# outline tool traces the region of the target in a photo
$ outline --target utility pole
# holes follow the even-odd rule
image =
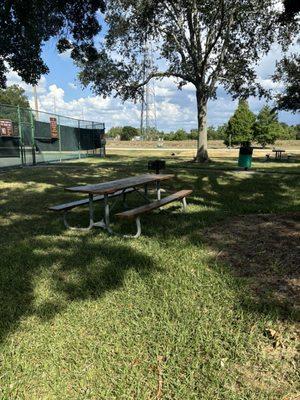
[[[154,80],[150,80],[142,89],[143,90],[141,102],[141,120],[140,125],[142,138],[149,139],[149,135],[151,128],[157,129],[156,111],[155,88]],[[144,46],[143,63],[143,79],[146,79],[149,74],[153,69],[153,65],[154,63],[153,58],[153,54],[151,46],[146,42]]]

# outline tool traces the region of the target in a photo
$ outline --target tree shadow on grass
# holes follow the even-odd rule
[[[132,246],[129,241],[127,244],[98,231],[83,233],[73,233],[65,229],[59,216],[46,211],[47,207],[70,199],[68,194],[64,192],[62,187],[69,181],[88,180],[88,175],[77,176],[71,169],[67,179],[58,171],[49,170],[37,175],[23,171],[23,175],[17,170],[14,175],[2,177],[7,185],[1,198],[0,243],[1,264],[0,273],[0,341],[4,340],[8,334],[16,329],[24,318],[36,316],[46,320],[53,317],[72,301],[101,298],[105,293],[121,288],[128,271],[135,271],[144,281],[149,276],[157,272],[159,268],[150,256]],[[88,217],[87,209],[83,209],[75,215],[75,220],[79,222]],[[110,180],[118,176],[117,172],[111,171]]]
[[[284,319],[299,320],[300,314],[300,270],[299,266],[300,252],[299,246],[300,238],[300,213],[286,213],[284,214],[253,214],[235,217],[228,219],[219,226],[213,226],[202,231],[199,237],[208,247],[214,255],[211,262],[224,267],[231,274],[244,281],[247,288],[247,293],[239,296],[244,307],[249,311],[255,311]]]
[[[2,257],[0,277],[0,304],[0,340],[3,340],[8,333],[15,329],[23,318],[34,315],[46,320],[58,313],[71,301],[100,298],[106,293],[121,287],[128,271],[134,269],[143,280],[160,269],[150,257],[128,245],[116,242],[112,243],[111,238],[103,236],[99,241],[99,232],[68,236],[68,233],[63,234],[48,227],[48,232],[37,234],[26,231],[26,238],[20,239],[17,244],[14,240],[2,249]],[[37,291],[43,290],[50,293],[50,301],[46,295],[45,301],[40,304],[36,303]],[[43,281],[43,276],[48,287],[38,289],[40,280]],[[30,223],[34,224],[41,222],[32,218]],[[41,291],[38,296],[44,297]]]
[[[240,302],[249,311],[254,311],[278,318],[297,320],[299,316],[300,305],[299,298],[300,276],[299,261],[300,257],[299,248],[299,209],[295,200],[298,177],[267,176],[255,174],[239,178],[230,174],[214,172],[196,177],[193,183],[194,192],[188,200],[190,206],[186,214],[181,213],[176,205],[172,205],[158,215],[148,216],[142,220],[144,235],[158,237],[167,242],[176,237],[197,247],[206,247],[209,255],[206,261],[211,268],[226,272],[243,281],[250,292],[236,292]],[[183,176],[178,176],[176,186],[186,188]]]

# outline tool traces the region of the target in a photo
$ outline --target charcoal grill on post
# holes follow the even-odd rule
[[[160,172],[160,170],[162,170],[166,168],[166,162],[163,160],[156,159],[158,160],[149,161],[148,164],[148,170],[154,170],[158,175]]]

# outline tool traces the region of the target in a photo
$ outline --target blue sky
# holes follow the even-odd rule
[[[44,47],[43,56],[50,69],[50,73],[42,78],[39,83],[38,89],[39,109],[49,112],[54,112],[76,118],[81,118],[105,123],[108,130],[111,126],[126,125],[132,125],[138,127],[140,123],[140,105],[129,102],[124,103],[114,98],[104,98],[100,96],[96,96],[88,89],[83,89],[77,79],[78,71],[67,53],[60,55],[56,52],[55,41],[51,40]],[[188,84],[182,91],[177,90],[176,85],[172,79],[165,79],[155,83],[157,127],[166,131],[182,128],[189,130],[196,127],[196,109],[194,88]],[[210,101],[208,107],[208,124],[217,126],[228,121],[236,107],[236,101],[232,101],[230,96],[220,87],[217,92],[218,97],[216,101]],[[261,61],[257,68],[259,80],[265,87],[277,91],[281,89],[280,84],[274,84],[270,78],[274,70],[276,60],[281,59],[281,52],[279,46],[273,46],[272,51],[265,57]],[[33,108],[34,106],[32,88],[22,82],[15,72],[10,72],[8,76],[8,84],[17,83],[24,87]],[[300,122],[299,115],[284,112],[280,112],[279,119],[289,124],[295,124]],[[249,98],[249,106],[256,114],[266,101],[255,98]]]

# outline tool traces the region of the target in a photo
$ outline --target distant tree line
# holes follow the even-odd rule
[[[243,142],[254,142],[264,147],[269,144],[274,144],[276,140],[285,140],[300,139],[300,125],[290,126],[284,123],[278,121],[278,113],[275,108],[272,108],[267,105],[263,106],[256,116],[250,109],[247,100],[240,100],[237,108],[233,116],[229,120],[225,130],[225,138],[224,142],[229,146],[233,145],[237,145]]]
[[[274,144],[276,140],[291,140],[300,139],[300,125],[291,126],[278,121],[278,114],[276,110],[271,108],[267,105],[262,107],[257,116],[251,111],[246,100],[240,100],[237,108],[234,114],[227,123],[217,127],[211,126],[208,127],[208,140],[222,140],[228,146],[234,146],[247,141],[256,143],[264,147],[269,144]],[[168,133],[152,128],[145,133],[141,134],[141,130],[130,126],[118,127],[112,127],[107,133],[108,138],[116,138],[120,140],[131,140],[135,138],[145,140],[160,140],[173,141],[194,140],[198,140],[198,129],[192,129],[188,131],[182,128]]]

